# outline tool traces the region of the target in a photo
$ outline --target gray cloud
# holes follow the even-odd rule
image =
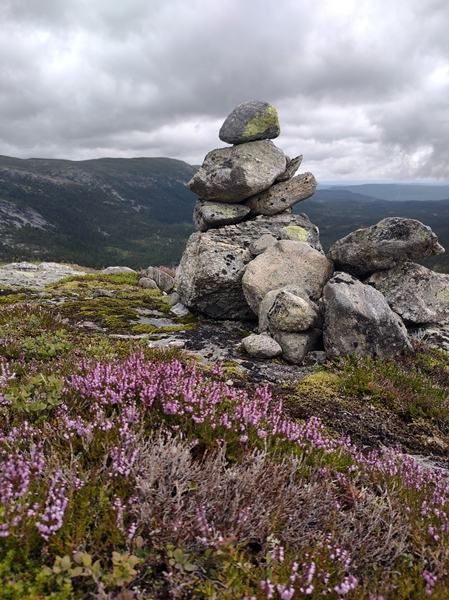
[[[213,3],[208,0],[95,0],[4,0],[0,8],[0,154],[83,159],[104,156],[170,156],[198,164],[210,149],[224,145],[218,140],[218,128],[234,106],[248,99],[264,99],[276,105],[280,116],[282,133],[277,143],[288,155],[304,154],[303,166],[321,179],[399,179],[432,178],[449,180],[449,7],[444,0],[317,0],[312,4],[303,0],[223,0]]]

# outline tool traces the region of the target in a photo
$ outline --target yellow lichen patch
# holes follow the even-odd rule
[[[307,234],[308,236],[307,230],[299,226],[295,226],[291,225],[292,226],[287,226],[283,228],[288,238],[288,239],[296,241],[307,242]]]
[[[340,388],[341,384],[338,376],[332,373],[326,372],[319,372],[303,379],[296,388],[298,396],[305,396],[309,399],[317,400],[321,398],[328,400],[338,398],[340,395]]]
[[[243,134],[244,138],[250,138],[258,134],[262,134],[266,131],[271,127],[279,127],[279,123],[278,116],[277,112],[274,106],[269,105],[262,115],[259,115],[250,120],[245,127]]]
[[[443,302],[449,302],[449,288],[446,288],[441,290],[437,293],[437,297],[438,301]]]

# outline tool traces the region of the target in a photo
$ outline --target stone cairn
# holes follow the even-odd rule
[[[305,214],[293,215],[291,206],[312,196],[316,189],[316,180],[311,173],[295,175],[303,156],[289,159],[271,140],[280,134],[277,110],[267,102],[251,101],[240,105],[228,116],[219,132],[220,139],[233,146],[210,151],[187,186],[199,196],[195,206],[193,220],[198,231],[190,237],[176,274],[177,292],[182,303],[192,310],[216,319],[258,319],[258,333],[244,338],[243,347],[252,357],[269,358],[281,355],[288,363],[301,364],[308,352],[323,349],[329,359],[354,353],[389,358],[411,347],[407,327],[431,323],[449,324],[449,275],[438,274],[410,261],[445,252],[430,228],[415,220],[394,217],[385,219],[374,226],[356,231],[335,243],[326,257],[320,243],[318,229]]]

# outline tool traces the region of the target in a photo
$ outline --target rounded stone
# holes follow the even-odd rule
[[[141,287],[147,289],[159,289],[155,281],[152,279],[148,277],[144,277],[140,278],[138,283],[139,287]]]
[[[274,106],[264,101],[255,100],[242,103],[234,109],[226,119],[219,132],[219,138],[223,141],[230,144],[238,144],[260,140],[271,139],[278,137],[280,133],[280,126],[277,111]]]
[[[306,243],[287,240],[281,240],[251,261],[248,265],[242,279],[243,292],[248,303],[257,315],[261,301],[269,291],[291,285],[297,286],[304,291],[302,296],[315,300],[320,298],[323,287],[333,274],[333,265],[319,252]]]
[[[156,283],[158,288],[162,291],[168,293],[172,291],[174,287],[174,278],[167,273],[157,268],[151,266],[139,272],[142,278],[150,278]]]
[[[267,335],[261,335],[251,334],[242,340],[242,347],[250,356],[258,358],[273,358],[280,355],[282,352],[281,346],[273,339]]]

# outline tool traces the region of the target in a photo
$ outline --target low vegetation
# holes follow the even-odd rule
[[[145,340],[110,337],[116,330],[133,332],[133,315],[124,314],[142,305],[164,312],[163,297],[137,287],[133,276],[93,276],[66,280],[47,289],[45,294],[4,289],[0,309],[0,587],[2,600],[75,599],[127,600],[183,598],[226,599],[278,599],[317,598],[365,600],[447,599],[449,586],[449,480],[444,470],[424,468],[402,448],[388,446],[357,431],[351,442],[337,421],[339,413],[371,414],[394,420],[403,431],[412,426],[423,427],[444,446],[448,428],[449,356],[417,343],[417,352],[387,363],[351,357],[329,365],[294,388],[257,386],[244,377],[230,379],[225,366],[202,368],[186,352],[150,349]],[[102,331],[87,332],[78,326],[85,316],[101,324]],[[92,286],[115,295],[92,298]],[[82,302],[90,314],[82,315]]]

